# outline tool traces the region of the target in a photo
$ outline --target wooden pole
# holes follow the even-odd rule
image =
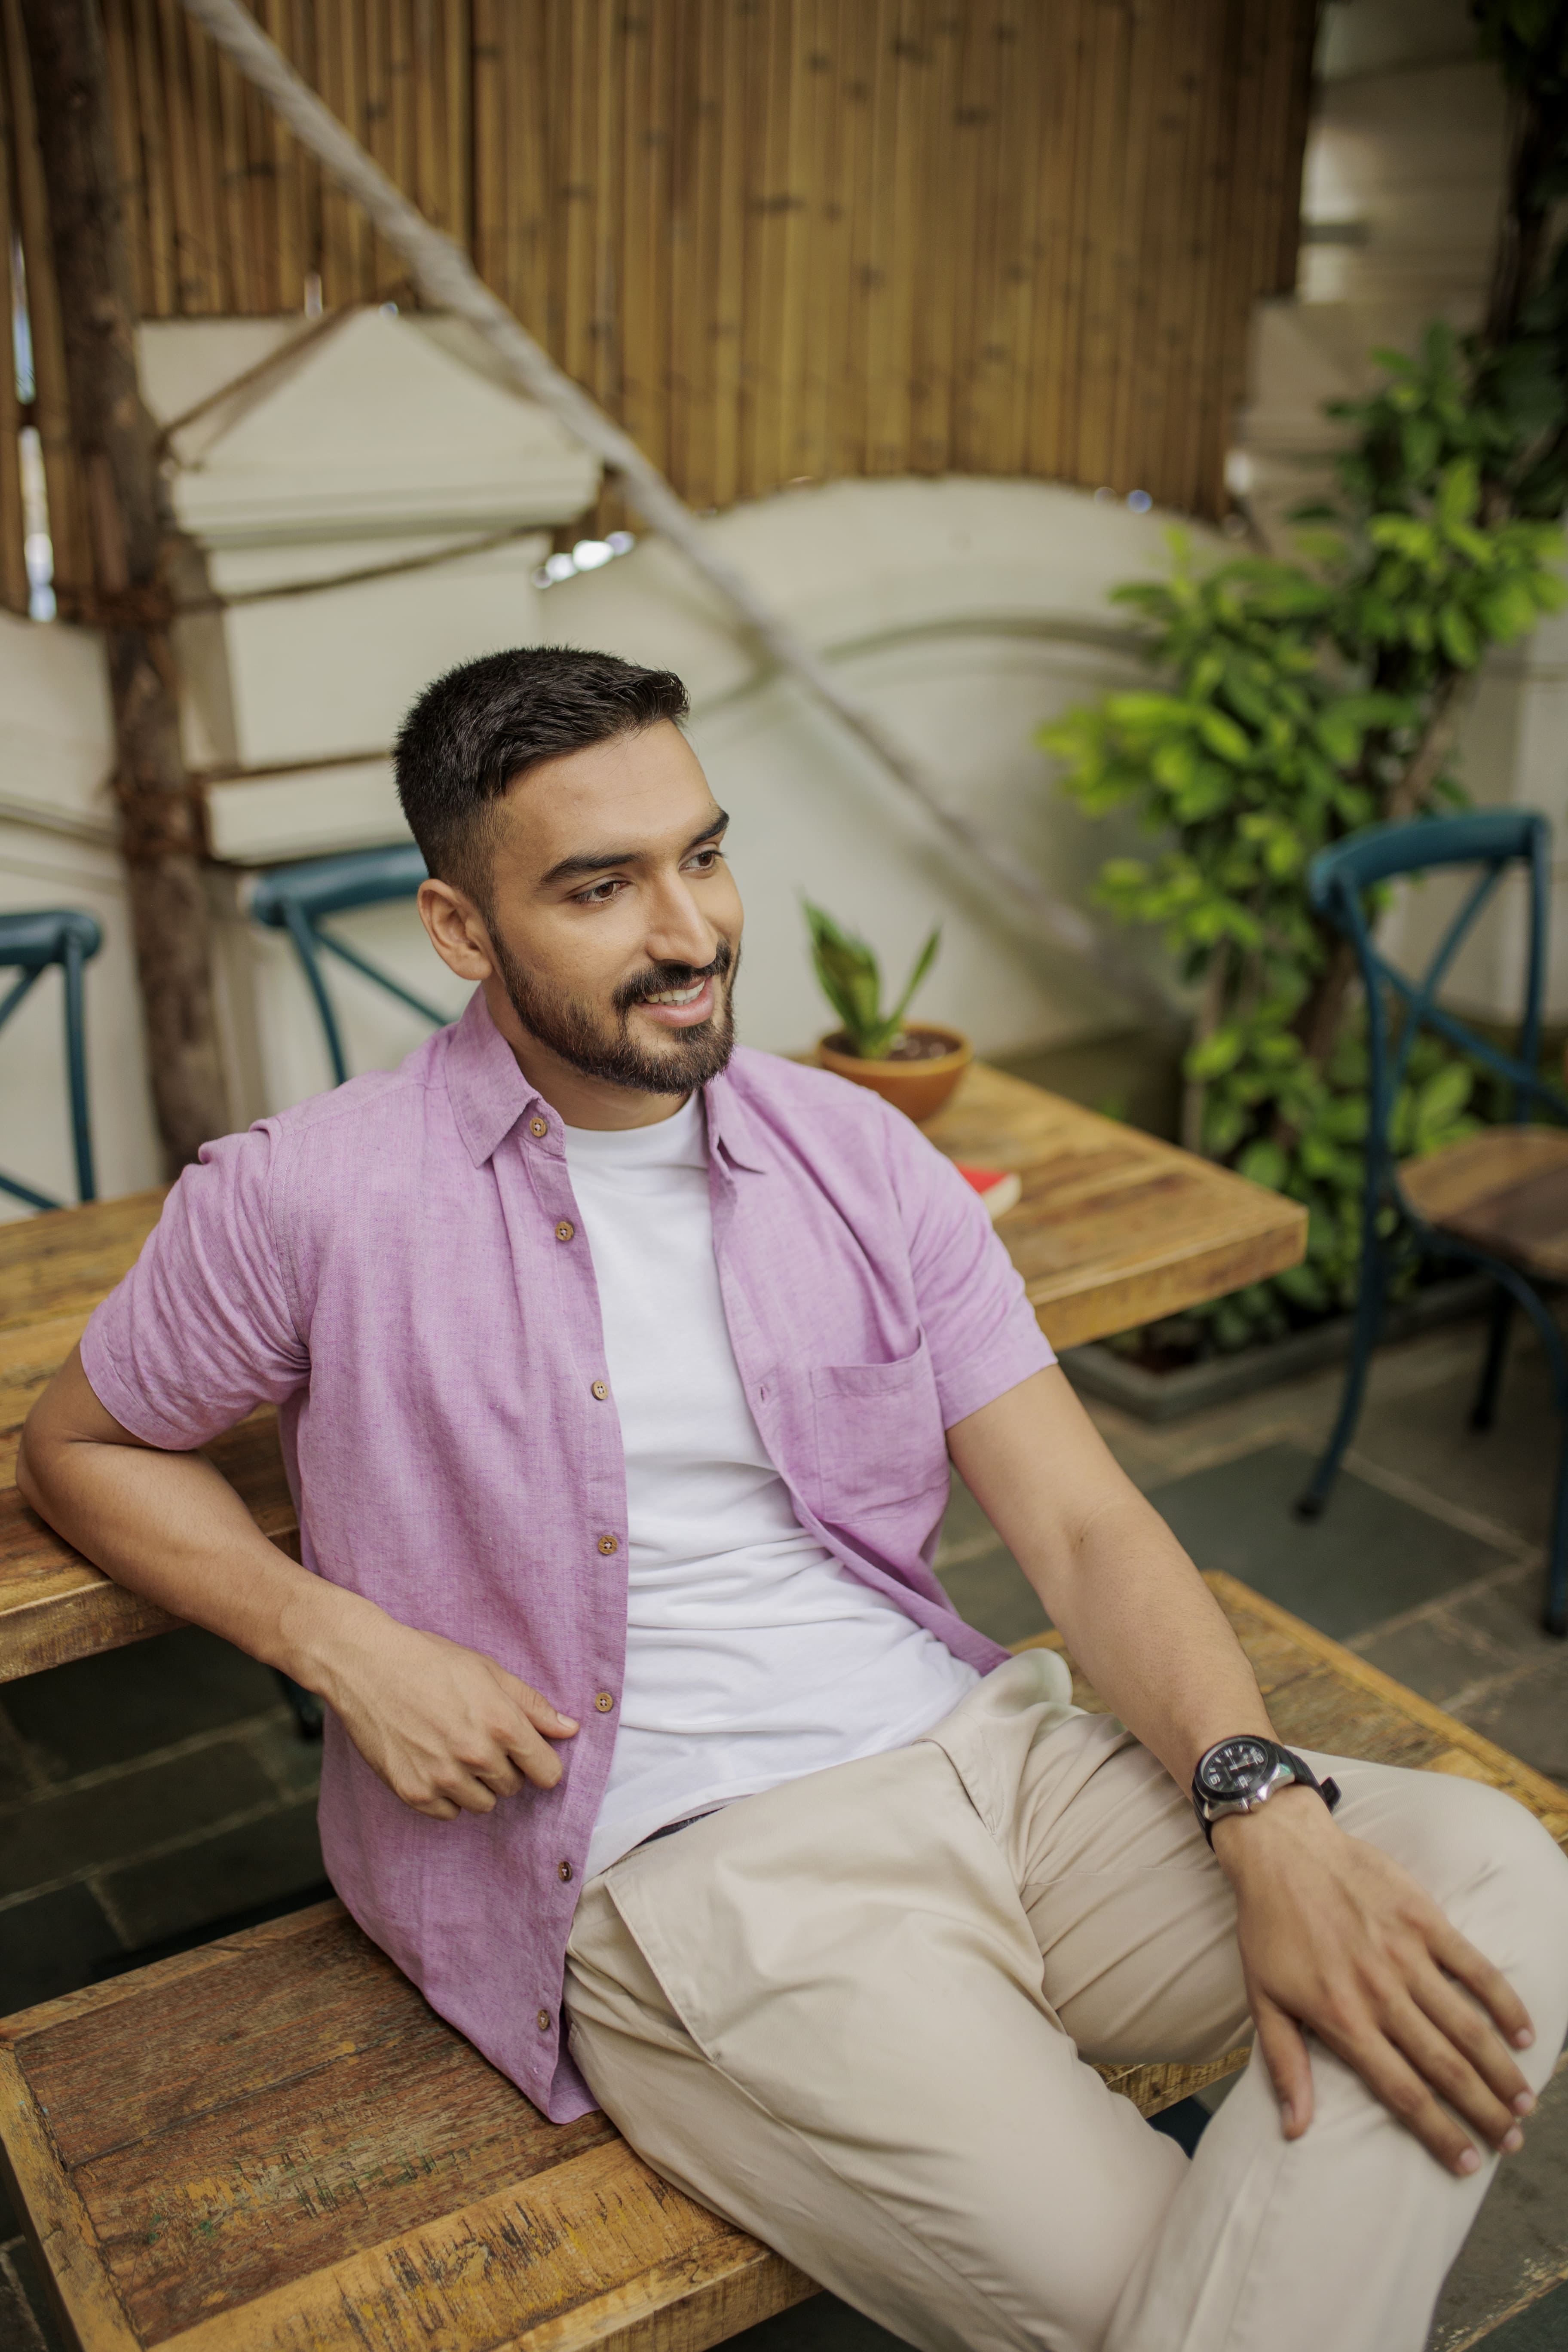
[[[142,999],[154,1107],[169,1173],[195,1159],[201,1142],[227,1129],[229,1116],[213,1008],[211,945],[198,807],[184,766],[169,632],[173,606],[165,571],[170,532],[163,509],[153,425],[141,400],[136,368],[130,266],[115,169],[104,40],[96,0],[25,0],[24,17],[40,139],[63,330],[71,423],[85,494],[93,578],[91,618],[104,628],[117,745],[116,793]]]
[[[675,489],[626,432],[555,363],[477,274],[463,247],[427,221],[319,99],[238,0],[183,0],[185,7],[264,95],[294,136],[370,215],[381,236],[408,264],[413,284],[429,305],[466,320],[478,331],[518,390],[554,414],[574,436],[621,476],[629,498],[650,525],[679,547],[779,669],[801,682],[872,755],[996,893],[995,904],[1098,972],[1104,983],[1162,1026],[1174,1025],[1166,996],[1087,913],[1051,894],[1008,845],[946,803],[926,770],[874,715],[845,691],[826,664],[745,575],[724,561]]]

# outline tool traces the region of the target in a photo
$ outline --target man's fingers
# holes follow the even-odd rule
[[[519,1703],[531,1724],[550,1738],[570,1737],[579,1727],[576,1719],[563,1713],[534,1688],[514,1675],[500,1670],[510,1693]]]
[[[1279,2103],[1286,2138],[1297,2138],[1308,2128],[1313,2111],[1313,2089],[1307,2045],[1299,2025],[1266,1996],[1256,1992],[1251,2002],[1258,2040]]]
[[[1521,2143],[1517,2120],[1510,2106],[1498,2097],[1467,2055],[1412,2000],[1403,2000],[1384,2022],[1384,2032],[1427,2085],[1490,2146],[1510,2151]]]
[[[1527,2050],[1534,2041],[1533,2026],[1527,2009],[1506,1977],[1437,1911],[1427,1938],[1433,1956],[1442,1968],[1469,1990],[1495,2021],[1511,2047]]]
[[[1359,2074],[1373,2093],[1445,2168],[1461,2178],[1475,2173],[1482,2159],[1467,2132],[1447,2111],[1415,2069],[1383,2033],[1370,2024],[1364,2032],[1344,2041],[1323,2034],[1331,2048]]]
[[[508,1756],[525,1780],[536,1787],[547,1790],[556,1786],[563,1775],[563,1767],[557,1752],[530,1722],[524,1721],[514,1729],[508,1741]]]
[[[1412,1979],[1410,1990],[1414,2000],[1436,2029],[1464,2053],[1494,2096],[1515,2116],[1530,2114],[1537,2101],[1525,2078],[1489,2022],[1466,1993],[1434,1966]]]

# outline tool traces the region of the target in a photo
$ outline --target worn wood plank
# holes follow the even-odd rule
[[[1218,1294],[1298,1261],[1304,1244],[1305,1213],[1296,1205],[1178,1150],[982,1066],[973,1067],[952,1105],[927,1127],[932,1140],[960,1160],[1017,1169],[1024,1180],[1021,1202],[998,1225],[1047,1336],[1058,1348],[1104,1335]],[[90,1309],[128,1268],[157,1214],[163,1194],[153,1192],[0,1227],[0,1681],[163,1631],[173,1620],[105,1579],[26,1508],[12,1486],[16,1434],[30,1403],[75,1341]],[[298,1522],[268,1408],[205,1449],[243,1496],[262,1530],[297,1557]]]
[[[534,2179],[381,2246],[229,2315],[223,2315],[169,2340],[171,2352],[251,2352],[258,2343],[293,2348],[370,2341],[382,2352],[427,2352],[434,2335],[447,2345],[514,2352],[571,2352],[595,2343],[672,2352],[696,2352],[813,2292],[802,2274],[659,2180],[618,2139]]]
[[[1298,1262],[1305,1247],[1306,1213],[1300,1206],[1182,1150],[978,1064],[969,1072],[953,1101],[924,1130],[942,1150],[961,1161],[1016,1171],[1024,1181],[1020,1202],[997,1225],[1047,1336],[1058,1349],[1117,1331],[1232,1289]]]
[[[613,2345],[621,2352],[699,2352],[813,2292],[803,2274],[659,2181],[597,2116],[554,2128],[441,2021],[333,1903],[0,2021],[0,2134],[58,2296],[87,2352],[131,2352],[157,2344],[198,2352],[348,2352],[370,2343],[380,2352],[565,2352]],[[1479,1777],[1510,1791],[1568,1839],[1568,1793],[1234,1579],[1208,1577],[1287,1732],[1308,1717],[1340,1752]],[[1244,2049],[1202,2065],[1102,2066],[1107,2084],[1152,2114],[1245,2063]]]
[[[1429,1221],[1549,1281],[1568,1279],[1568,1134],[1538,1129],[1512,1128],[1488,1130],[1401,1167],[1401,1181],[1413,1205]]]
[[[13,2053],[0,2048],[0,2179],[24,2225],[58,2314],[80,2352],[139,2352],[140,2342],[104,2270],[95,2230],[68,2169],[61,2164],[47,2122],[26,2084]]]
[[[0,1225],[0,1332],[49,1317],[79,1312],[83,1319],[129,1268],[160,1213],[165,1188],[160,1187],[112,1200],[48,1213]]]
[[[178,1622],[151,1601],[110,1581],[31,1512],[14,1486],[15,1434],[11,1435],[5,1485],[0,1485],[0,1683],[166,1631]],[[265,1407],[203,1450],[234,1485],[262,1530],[291,1557],[298,1557],[298,1517],[285,1480],[273,1410]]]

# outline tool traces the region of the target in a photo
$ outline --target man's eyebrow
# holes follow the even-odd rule
[[[574,855],[560,861],[542,877],[540,887],[544,887],[570,879],[582,877],[616,866],[637,864],[645,854],[641,851],[623,849]],[[731,822],[728,814],[720,809],[710,822],[686,844],[681,853],[682,857],[721,835]]]

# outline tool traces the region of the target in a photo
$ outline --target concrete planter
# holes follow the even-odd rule
[[[1064,1350],[1061,1360],[1075,1387],[1152,1423],[1167,1423],[1349,1358],[1354,1318],[1344,1314],[1307,1330],[1169,1373],[1158,1374],[1125,1360],[1101,1342]],[[1494,1286],[1486,1276],[1472,1275],[1442,1281],[1387,1311],[1381,1336],[1383,1341],[1398,1340],[1486,1309]]]

